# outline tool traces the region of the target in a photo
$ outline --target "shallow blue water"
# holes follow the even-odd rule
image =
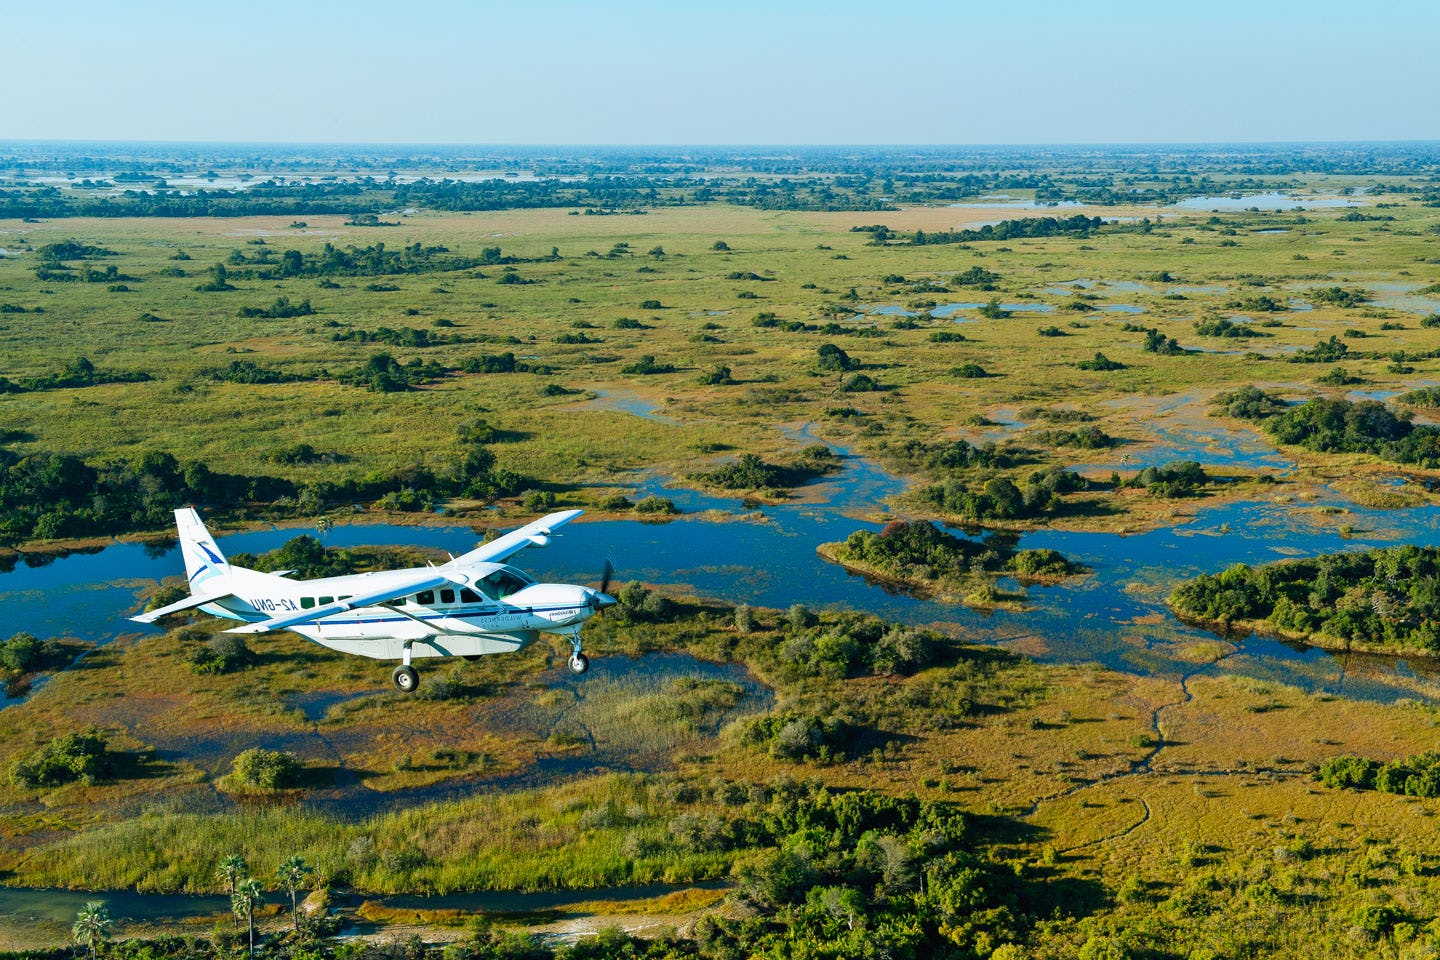
[[[979,302],[963,302],[942,305],[932,309],[930,315],[936,318],[952,318],[958,320],[973,320],[978,318],[962,317],[957,317],[953,315],[966,310],[977,310],[987,304]],[[1033,302],[1023,303],[1002,303],[998,306],[1004,310],[1012,312],[1033,312],[1049,314],[1054,312],[1056,307],[1052,304]]]
[[[1141,534],[1035,532],[1019,537],[1019,547],[1052,547],[1093,568],[1091,574],[1062,586],[1029,588],[1029,612],[983,612],[899,594],[818,558],[816,546],[879,522],[863,519],[904,489],[903,482],[865,461],[851,457],[841,475],[804,490],[804,500],[761,508],[648,479],[636,483],[636,495],[668,495],[689,515],[662,524],[628,520],[571,523],[548,548],[527,550],[514,559],[535,577],[563,582],[594,582],[607,556],[614,560],[619,580],[638,579],[725,600],[781,608],[797,603],[863,609],[897,621],[946,627],[990,643],[1026,638],[1027,648],[1044,660],[1094,662],[1142,673],[1192,673],[1194,666],[1169,655],[1164,647],[1210,636],[1173,620],[1162,599],[1180,580],[1231,565],[1399,542],[1440,543],[1440,510],[1430,507],[1388,512],[1367,510],[1339,500],[1304,505],[1257,502],[1195,507],[1192,522]],[[140,609],[140,593],[183,569],[178,550],[116,544],[97,554],[72,556],[0,575],[0,607],[9,629],[103,641],[123,633],[148,630],[123,619]],[[1190,455],[1207,462],[1285,468],[1290,461],[1254,438],[1217,429],[1195,437],[1178,428],[1155,445],[1136,445],[1129,467]],[[1240,668],[1330,690],[1346,670],[1334,657],[1315,651],[1298,652],[1274,640],[1247,639]],[[417,544],[460,553],[476,545],[478,535],[469,528],[358,524],[333,528],[326,539],[330,545]],[[226,552],[268,550],[307,530],[294,528],[229,535],[218,540]],[[1389,698],[1413,692],[1408,670],[1400,665],[1380,670],[1361,695]],[[1316,510],[1320,506],[1349,509],[1339,519]],[[797,441],[817,439],[804,428],[790,432]]]
[[[1172,204],[1171,208],[1191,210],[1242,211],[1254,207],[1264,210],[1283,209],[1322,209],[1361,206],[1363,202],[1339,197],[1301,197],[1274,192],[1233,197],[1207,196],[1192,197]]]

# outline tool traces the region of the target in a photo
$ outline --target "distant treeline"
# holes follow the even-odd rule
[[[173,524],[173,509],[191,504],[222,513],[251,513],[271,517],[318,516],[330,506],[345,503],[373,504],[383,509],[410,511],[431,509],[441,499],[458,496],[484,500],[513,495],[538,484],[532,479],[497,466],[493,452],[462,435],[454,460],[445,469],[417,464],[342,480],[299,483],[271,476],[218,473],[201,461],[180,461],[168,453],[154,450],[134,460],[89,460],[70,454],[40,453],[22,455],[0,447],[0,543],[15,544],[33,540],[88,537],[167,529]],[[275,461],[296,462],[293,451],[278,451]]]
[[[449,249],[441,245],[425,246],[418,242],[389,250],[382,242],[365,247],[351,246],[341,249],[328,242],[319,252],[306,252],[287,248],[277,257],[269,247],[259,247],[249,258],[239,251],[231,255],[229,276],[271,280],[297,277],[368,276],[385,276],[428,273],[470,269],[481,265],[515,261],[502,259],[499,247],[485,249],[480,257],[464,257],[450,254]]]
[[[150,374],[143,372],[124,372],[102,371],[96,368],[92,362],[84,357],[79,357],[63,370],[52,374],[34,377],[25,377],[13,380],[0,375],[0,394],[11,394],[95,386],[105,384],[146,382],[153,379]]]
[[[1087,237],[1105,225],[1104,218],[1076,215],[1068,218],[1041,217],[1002,221],[997,224],[986,224],[976,229],[930,232],[917,230],[910,241],[913,246],[1052,237],[1065,235]]]
[[[647,207],[714,202],[770,209],[871,211],[999,197],[1031,197],[1040,202],[1076,201],[1091,204],[1171,203],[1186,198],[1293,191],[1307,174],[1364,176],[1371,195],[1419,194],[1425,203],[1440,204],[1433,187],[1399,180],[1440,175],[1440,160],[1430,144],[1209,145],[1073,147],[932,147],[642,148],[509,147],[501,149],[332,146],[227,148],[224,159],[208,152],[202,160],[171,144],[129,144],[105,151],[49,143],[7,145],[0,155],[7,176],[18,179],[64,173],[84,178],[73,191],[46,183],[0,191],[0,217],[134,216],[373,215],[406,207],[454,211],[557,207],[635,213]],[[276,170],[325,176],[358,171],[359,179],[302,183],[260,179],[244,190],[204,188],[181,193],[165,181],[177,175],[218,177],[216,166],[263,178]],[[403,167],[468,173],[507,170],[507,175],[482,180],[437,178],[401,184],[388,171]],[[133,185],[132,189],[96,194],[108,184]]]

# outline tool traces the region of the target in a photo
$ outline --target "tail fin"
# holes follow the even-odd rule
[[[192,593],[196,591],[198,585],[218,575],[229,574],[229,565],[197,513],[192,507],[175,510],[175,515],[181,548]]]

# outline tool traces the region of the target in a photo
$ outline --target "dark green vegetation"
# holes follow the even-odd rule
[[[911,586],[924,591],[955,595],[976,594],[980,603],[999,599],[988,579],[1006,571],[1031,580],[1053,582],[1084,571],[1054,551],[1014,550],[1012,538],[1002,534],[975,541],[946,533],[929,521],[892,521],[878,533],[865,530],[854,531],[843,543],[822,545],[821,552],[826,558],[881,579]]]
[[[1037,518],[1052,514],[1063,508],[1062,494],[1085,490],[1090,482],[1071,471],[1053,467],[1032,472],[1020,487],[1007,477],[992,477],[975,489],[964,480],[948,479],[921,491],[920,498],[943,511],[968,521],[979,523]],[[1057,441],[1056,446],[1076,446],[1081,444]]]
[[[1354,756],[1339,756],[1328,759],[1320,765],[1319,778],[1328,787],[1378,791],[1408,796],[1429,798],[1440,797],[1440,754],[1431,752],[1388,762],[1382,762]]]
[[[34,788],[57,786],[77,781],[89,785],[111,774],[114,766],[106,738],[99,732],[93,729],[84,733],[71,733],[51,741],[34,754],[16,761],[10,768],[10,779],[17,786]]]
[[[246,789],[269,790],[282,790],[297,787],[302,783],[302,764],[294,753],[256,747],[242,752],[235,757],[233,763],[233,782],[238,787]]]
[[[1281,561],[1254,567],[1239,564],[1215,576],[1205,575],[1178,586],[1169,601],[1179,614],[1224,624],[1253,625],[1310,640],[1322,646],[1440,653],[1440,548],[1405,546],[1328,555],[1314,559]]]
[[[755,454],[743,454],[735,460],[710,471],[692,474],[690,478],[703,485],[724,490],[755,491],[774,496],[784,496],[788,490],[840,469],[839,458],[825,445],[812,445],[801,450],[797,461],[785,466],[767,463]]]
[[[1292,407],[1253,386],[1217,396],[1216,402],[1229,415],[1258,422],[1278,443],[1297,445],[1321,453],[1367,453],[1392,462],[1416,465],[1432,469],[1440,467],[1440,427],[1413,425],[1411,413],[1394,410],[1377,401],[1319,397]],[[1412,403],[1423,403],[1409,395]]]

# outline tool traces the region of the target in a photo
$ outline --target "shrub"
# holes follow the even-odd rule
[[[852,358],[841,348],[831,343],[826,343],[819,347],[817,352],[819,368],[823,371],[830,371],[839,372],[855,370],[860,366],[859,361]]]
[[[840,392],[848,393],[867,392],[873,392],[880,389],[878,382],[867,374],[856,372],[851,372],[844,378],[838,388]]]
[[[236,671],[252,664],[255,658],[242,637],[228,634],[220,634],[213,637],[190,654],[189,661],[196,671],[203,674],[223,674]]]
[[[622,368],[622,373],[629,375],[647,375],[673,373],[676,368],[670,363],[658,363],[654,355],[642,355],[637,362],[628,365]]]
[[[1080,369],[1092,371],[1113,371],[1126,368],[1123,363],[1111,360],[1102,353],[1097,351],[1093,359],[1079,362],[1076,366]]]
[[[703,385],[728,385],[734,383],[731,368],[723,364],[719,364],[702,374],[698,381]]]
[[[557,499],[554,493],[549,491],[535,490],[527,493],[523,496],[522,503],[527,510],[538,513],[550,511],[556,505]]]
[[[256,747],[249,749],[236,756],[233,762],[233,776],[236,782],[244,786],[264,790],[279,790],[293,788],[300,785],[303,766],[296,754]]]
[[[92,728],[85,733],[72,733],[52,740],[37,752],[16,762],[11,769],[11,781],[17,785],[26,787],[57,786],[76,781],[89,785],[112,771],[113,759],[109,753],[107,739],[97,730]]]
[[[19,632],[0,644],[0,667],[16,673],[25,673],[30,671],[42,657],[44,646],[40,640],[29,633]]]
[[[677,515],[681,512],[672,499],[653,495],[643,498],[634,504],[634,511],[639,514],[646,515]]]

